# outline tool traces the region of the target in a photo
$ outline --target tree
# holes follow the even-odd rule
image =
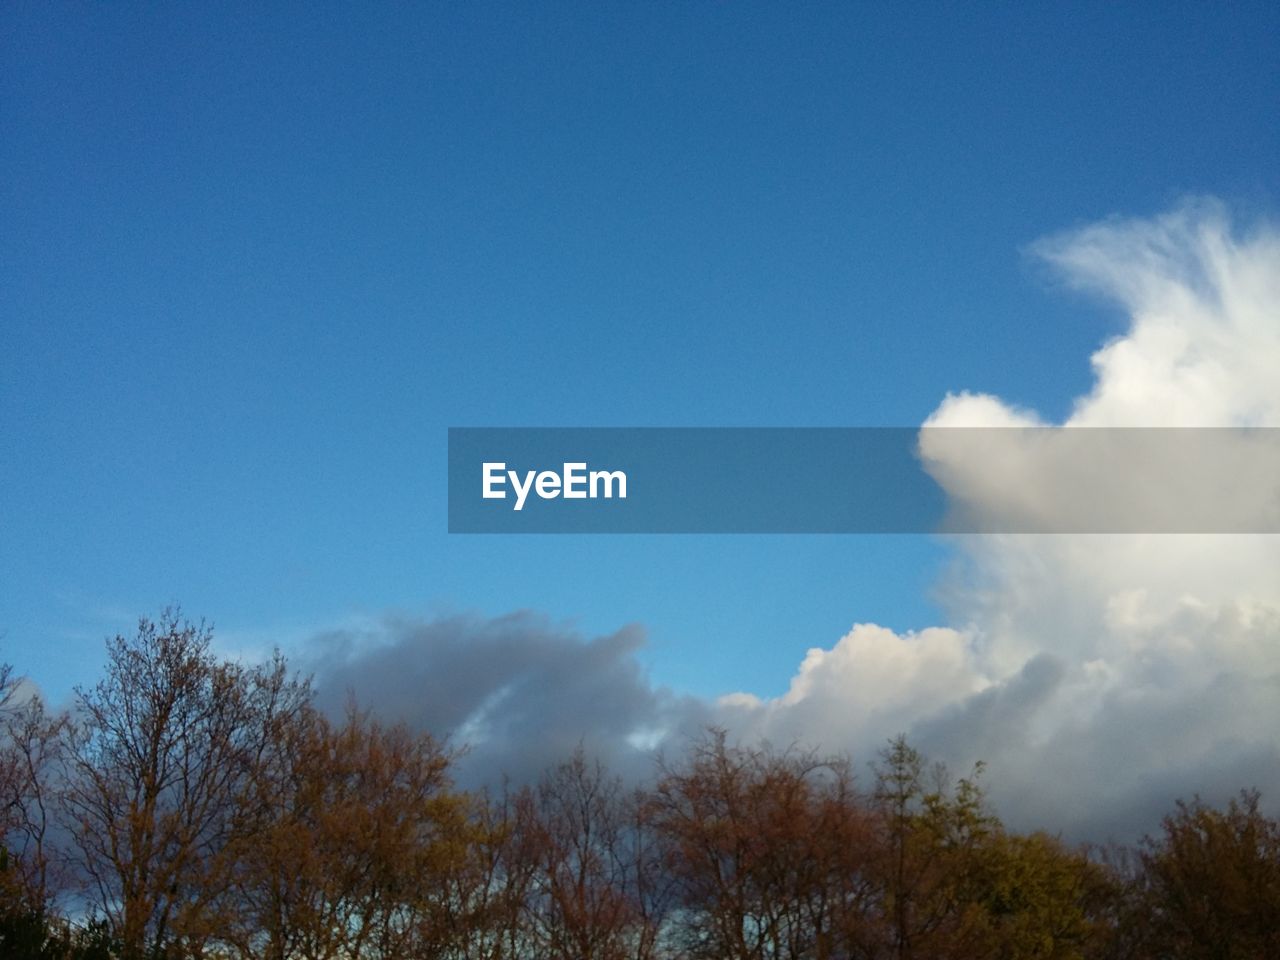
[[[987,805],[979,780],[983,766],[952,784],[943,766],[927,768],[923,756],[899,736],[881,753],[875,795],[879,815],[881,860],[878,872],[891,933],[888,952],[890,956],[1008,960],[1075,960],[1094,954],[1108,939],[1107,905],[1115,890],[1107,871],[1053,837],[1040,833],[1011,835]]]
[[[49,715],[40,696],[24,686],[8,665],[0,665],[0,943],[4,956],[38,958],[52,955],[49,916],[56,885],[54,874],[57,867],[49,839],[54,788],[51,779],[52,768],[61,753],[66,725],[65,717]]]
[[[1209,960],[1231,960],[1280,956],[1280,824],[1261,813],[1259,792],[1243,791],[1222,810],[1212,809],[1197,797],[1189,803],[1178,801],[1175,812],[1164,818],[1162,836],[1146,839],[1141,855],[1144,904],[1151,923],[1151,946],[1155,954]]]
[[[977,955],[984,920],[976,903],[976,885],[982,864],[984,843],[1000,828],[999,821],[987,810],[978,779],[982,768],[979,764],[972,777],[959,780],[952,789],[945,768],[938,764],[927,770],[923,756],[900,735],[882,751],[876,769],[875,803],[878,816],[880,860],[877,872],[890,933],[890,955],[903,960],[918,956],[939,957],[968,957]]]
[[[651,801],[653,820],[664,842],[667,867],[677,885],[684,944],[691,956],[756,960],[762,958],[834,957],[867,934],[870,889],[867,876],[869,826],[858,805],[846,763],[805,752],[729,747],[724,731],[713,730],[679,766],[664,765]]]
[[[534,938],[527,922],[526,907],[535,885],[538,863],[536,832],[527,828],[532,821],[532,792],[528,787],[513,792],[506,783],[496,798],[485,792],[470,798],[468,855],[454,862],[441,878],[440,918],[449,935],[449,956],[464,960],[506,960],[531,954]]]
[[[182,620],[178,611],[165,611],[157,621],[141,618],[135,638],[109,641],[107,674],[94,688],[76,690],[76,713],[66,765],[64,813],[79,868],[87,879],[89,904],[108,920],[124,960],[144,960],[198,951],[217,924],[211,912],[235,870],[227,855],[257,823],[246,803],[254,774],[277,736],[282,719],[296,712],[309,698],[308,684],[290,678],[281,659],[253,668],[219,661],[210,653],[211,630]]]
[[[580,746],[569,760],[549,771],[521,806],[523,814],[518,823],[529,839],[522,849],[533,858],[534,868],[525,900],[525,910],[539,955],[571,956],[585,960],[642,960],[654,957],[665,911],[657,853],[639,805],[598,761],[591,763]]]
[[[287,731],[280,764],[267,767],[254,785],[260,806],[270,813],[252,837],[244,837],[225,940],[245,958],[320,960],[347,956],[385,960],[443,955],[454,936],[445,907],[446,881],[469,852],[468,799],[452,790],[448,774],[451,755],[429,736],[414,734],[402,725],[385,727],[352,707],[340,725],[313,710],[303,711]]]
[[[1110,917],[1107,908],[1116,892],[1105,869],[1081,851],[1068,849],[1059,839],[1043,833],[1019,835],[999,831],[989,838],[977,890],[977,901],[983,912],[987,954],[1004,960],[1076,960],[1099,955],[1111,940]]]

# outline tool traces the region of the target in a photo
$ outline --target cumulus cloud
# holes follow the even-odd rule
[[[983,689],[987,683],[970,656],[971,640],[965,633],[950,628],[933,628],[903,635],[873,624],[859,624],[829,650],[810,649],[785,695],[766,701],[743,693],[722,697],[718,704],[721,720],[740,734],[784,742],[812,740],[816,733],[835,729],[853,737],[864,731],[904,729],[930,704],[945,704]]]
[[[785,693],[773,699],[735,692],[709,704],[653,686],[638,663],[639,627],[592,639],[528,613],[498,619],[458,618],[431,622],[387,621],[368,631],[343,631],[324,638],[314,664],[324,695],[336,709],[347,687],[382,711],[471,744],[473,770],[502,768],[517,778],[532,775],[582,741],[626,771],[643,769],[644,750],[716,722],[740,737],[806,742],[868,760],[887,738],[904,731],[920,748],[962,769],[980,758],[988,763],[995,802],[1007,820],[1022,827],[1047,827],[1081,839],[1127,838],[1152,827],[1174,797],[1198,793],[1215,801],[1249,784],[1280,796],[1280,535],[999,535],[955,537],[956,564],[941,588],[948,624],[903,634],[862,622],[831,646],[809,650]],[[1093,354],[1094,383],[1061,425],[990,395],[962,391],[946,395],[921,432],[924,457],[954,503],[963,508],[1018,501],[1030,512],[1088,477],[1019,472],[1017,463],[982,470],[928,444],[929,427],[1280,427],[1280,233],[1268,224],[1237,230],[1219,203],[1197,200],[1153,220],[1112,220],[1043,240],[1034,249],[1073,285],[1118,303],[1129,317],[1127,329]],[[1240,477],[1240,497],[1264,496]]]
[[[955,765],[988,760],[999,806],[1014,823],[1056,827],[1078,837],[1126,836],[1148,828],[1173,797],[1197,792],[1215,799],[1249,784],[1280,797],[1280,543],[1275,535],[958,536],[956,567],[943,591],[951,624],[946,644],[927,639],[935,630],[901,636],[862,624],[828,651],[809,654],[787,696],[766,702],[731,696],[725,703],[744,727],[764,734],[799,729],[831,746],[864,746],[900,730]],[[1280,234],[1268,225],[1237,232],[1219,204],[1198,200],[1154,220],[1114,220],[1044,240],[1034,248],[1074,285],[1112,299],[1130,315],[1128,329],[1093,354],[1094,385],[1060,425],[987,394],[949,393],[925,427],[1280,427]],[[931,443],[929,429],[922,431],[922,452],[933,474],[959,508],[1033,511],[1067,499],[1066,489],[1089,485],[1059,457],[1019,459],[1008,446],[996,462]],[[1257,510],[1267,504],[1276,477],[1240,475],[1221,493]],[[847,732],[850,717],[862,723],[856,733]]]
[[[1046,238],[1033,245],[1032,251],[1061,273],[1071,286],[1102,296],[1127,311],[1129,328],[1096,351],[1091,359],[1095,382],[1089,393],[1078,398],[1065,424],[1078,427],[1193,427],[1280,426],[1280,390],[1276,384],[1276,360],[1280,353],[1280,232],[1270,222],[1236,230],[1222,204],[1208,199],[1187,202],[1168,214],[1152,219],[1112,220]],[[996,426],[1034,425],[1044,422],[1033,412],[1017,409],[990,395],[962,392],[948,395],[929,421],[933,425]]]

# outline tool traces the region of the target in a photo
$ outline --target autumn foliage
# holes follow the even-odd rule
[[[5,668],[0,683],[0,957],[22,960],[346,960],[567,958],[571,960],[1018,960],[1280,957],[1280,824],[1263,814],[1257,793],[1244,792],[1223,811],[1194,800],[1176,804],[1159,833],[1135,849],[1079,850],[1050,835],[1006,830],[985,800],[980,768],[957,780],[928,762],[901,737],[889,743],[862,778],[846,758],[732,743],[724,731],[711,730],[676,756],[658,756],[646,786],[628,786],[580,749],[531,785],[478,794],[456,788],[452,747],[351,705],[338,719],[317,710],[309,684],[280,659],[249,667],[213,655],[209,630],[168,613],[109,643],[107,674],[64,715],[54,715]]]

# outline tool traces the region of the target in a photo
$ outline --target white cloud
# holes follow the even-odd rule
[[[860,731],[893,730],[911,722],[926,704],[944,704],[984,688],[988,682],[978,669],[970,652],[970,636],[950,628],[934,628],[900,635],[874,624],[858,624],[829,650],[810,649],[785,695],[766,701],[739,694],[723,698],[718,702],[725,721],[741,734],[765,736],[775,740],[810,739],[816,731],[834,728],[855,735]]]
[[[741,731],[786,740],[799,736],[860,752],[901,731],[958,765],[985,758],[1001,809],[1015,822],[1060,827],[1077,836],[1146,829],[1176,795],[1220,796],[1250,784],[1280,793],[1280,535],[1133,535],[959,537],[957,565],[943,590],[952,627],[903,635],[862,623],[828,651],[810,651],[785,696],[762,701],[736,695],[720,701],[721,713]],[[1035,248],[1074,285],[1112,298],[1130,314],[1129,329],[1093,354],[1094,384],[1061,426],[1280,426],[1280,234],[1267,225],[1236,233],[1219,203],[1199,200],[1153,220],[1114,220],[1044,240]],[[993,461],[930,447],[924,430],[921,448],[953,502],[1034,513],[1090,482],[1063,457]],[[925,426],[1046,426],[1040,417],[987,394],[949,393]],[[1273,479],[1244,476],[1225,494],[1253,511],[1270,495]]]
[[[1223,206],[1208,200],[1188,203],[1173,212],[1152,220],[1111,221],[1046,239],[1034,248],[1076,285],[1111,298],[1127,310],[1132,318],[1129,330],[1097,351],[1091,359],[1096,379],[1093,391],[1078,400],[1067,423],[1076,426],[1280,426],[1280,389],[1276,372],[1280,344],[1280,236],[1272,225],[1259,225],[1242,234],[1234,232]]]

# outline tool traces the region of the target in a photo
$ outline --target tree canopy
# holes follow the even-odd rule
[[[533,783],[492,794],[463,792],[453,783],[454,748],[352,704],[340,718],[319,711],[308,680],[295,675],[281,656],[250,666],[217,657],[209,629],[170,611],[109,642],[107,668],[97,685],[77,691],[73,711],[55,714],[6,667],[0,669],[0,955],[17,960],[418,960],[511,960],[548,957],[578,960],[960,960],[1154,960],[1158,958],[1263,958],[1280,956],[1280,827],[1248,789],[1221,810],[1196,799],[1175,802],[1160,831],[1133,849],[1076,849],[1051,834],[1007,830],[985,797],[982,766],[956,779],[900,737],[887,744],[862,781],[848,758],[734,742],[714,728],[675,757],[656,756],[651,782],[628,786],[580,748]]]

